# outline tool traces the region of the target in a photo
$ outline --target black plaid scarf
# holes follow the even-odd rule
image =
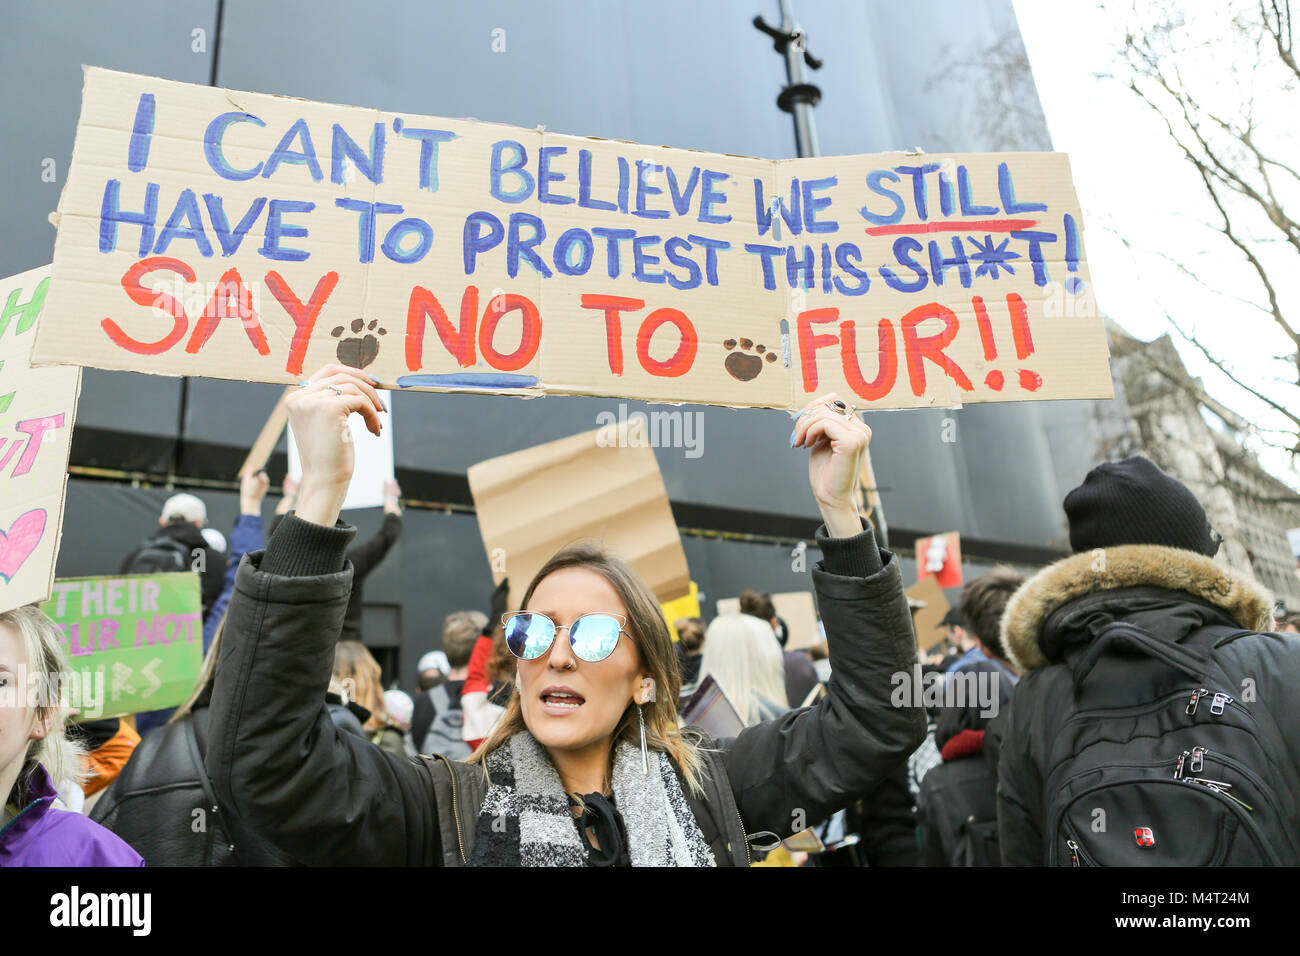
[[[592,849],[575,824],[566,793],[544,748],[526,731],[520,731],[485,759],[490,785],[477,818],[475,842],[470,866],[589,866]],[[639,749],[620,741],[615,752],[613,781],[614,803],[621,818],[632,866],[715,866],[715,860],[696,823],[671,764],[662,752],[650,751],[650,774],[644,774]]]

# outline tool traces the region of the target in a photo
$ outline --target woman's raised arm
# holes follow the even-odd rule
[[[436,815],[427,771],[414,762],[382,751],[367,740],[338,732],[328,715],[324,700],[351,587],[352,571],[344,556],[356,530],[336,523],[354,464],[347,419],[353,412],[362,414],[372,432],[379,433],[384,406],[373,385],[354,369],[328,365],[288,399],[289,417],[304,468],[297,513],[286,517],[265,552],[248,555],[239,568],[223,634],[214,692],[206,764],[219,797],[244,823],[302,862],[315,864],[390,865],[433,863],[439,859]]]
[[[825,523],[816,536],[823,560],[811,571],[833,666],[827,694],[818,704],[745,729],[726,749],[728,776],[747,833],[768,831],[784,837],[813,824],[874,790],[924,739],[926,723],[920,700],[895,697],[899,673],[910,680],[916,665],[916,645],[898,558],[877,548],[871,527],[857,515],[855,487],[871,431],[834,393],[817,399],[799,414],[789,445],[809,449],[809,482]]]

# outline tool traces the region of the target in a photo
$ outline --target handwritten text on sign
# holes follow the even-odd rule
[[[198,575],[192,572],[65,579],[55,581],[51,598],[41,607],[60,630],[70,672],[78,677],[72,684],[72,706],[82,707],[84,700],[77,696],[102,690],[100,713],[85,716],[115,716],[178,705],[189,697],[201,668],[203,654],[201,608]]]
[[[830,388],[877,408],[979,401],[1110,396],[1105,338],[1093,301],[1067,159],[1061,154],[885,155],[766,161],[245,94],[90,69],[67,189],[61,202],[52,297],[56,319],[39,332],[38,358],[162,373],[292,382],[328,360],[350,363],[394,387],[599,395],[749,406],[797,407]]]
[[[28,361],[50,283],[50,267],[43,267],[0,280],[0,611],[42,600],[50,593],[60,536],[70,441],[80,381],[80,368],[70,367],[32,369]]]

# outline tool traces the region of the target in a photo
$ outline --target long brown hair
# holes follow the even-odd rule
[[[344,640],[336,644],[333,668],[333,677],[340,682],[349,678],[353,680],[355,701],[371,712],[371,716],[364,726],[367,731],[377,731],[387,727],[390,723],[383,700],[382,674],[381,667],[367,648],[360,641]]]
[[[627,565],[595,546],[583,545],[565,549],[553,556],[531,581],[521,602],[525,609],[540,582],[554,572],[569,568],[583,568],[599,574],[607,580],[619,595],[628,614],[627,629],[635,645],[640,663],[654,681],[655,699],[643,706],[647,746],[666,753],[677,767],[693,792],[702,796],[701,760],[694,743],[684,737],[679,730],[676,707],[681,687],[681,676],[667,625],[660,606],[653,593]],[[501,721],[467,762],[479,763],[516,733],[527,729],[523,716],[519,692],[515,686]],[[616,745],[624,740],[639,748],[638,706],[630,700],[611,737],[610,771]]]

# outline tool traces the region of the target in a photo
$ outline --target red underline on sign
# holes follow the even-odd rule
[[[905,224],[871,227],[865,229],[866,233],[873,236],[892,235],[904,235],[916,233],[977,231],[986,233],[1019,231],[1038,225],[1038,220],[1020,219],[990,219],[986,220],[958,221],[952,222],[939,221],[913,224]]]

